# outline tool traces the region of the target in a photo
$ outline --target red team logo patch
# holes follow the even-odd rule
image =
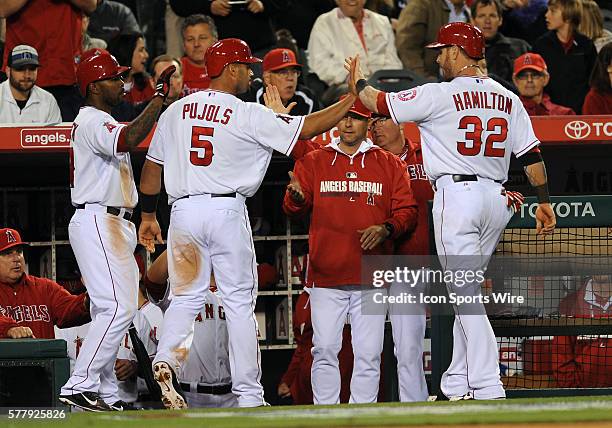
[[[107,129],[110,134],[117,126],[109,122],[106,122],[103,124]]]
[[[397,96],[400,101],[409,101],[415,98],[417,94],[417,90],[415,89],[410,89],[403,91],[399,92]]]
[[[17,242],[16,238],[15,237],[12,232],[13,231],[7,230],[6,232],[7,242],[8,244]]]

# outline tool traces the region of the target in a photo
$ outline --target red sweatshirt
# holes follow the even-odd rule
[[[294,335],[297,345],[288,368],[281,380],[290,387],[293,404],[297,405],[308,404],[313,404],[313,395],[311,381],[311,371],[313,359],[311,352],[313,334],[309,296],[307,292],[303,292],[299,297],[296,303],[293,322]],[[354,356],[352,350],[350,325],[345,325],[343,331],[342,346],[338,356],[341,380],[340,403],[348,403],[350,396],[350,384],[352,373]]]
[[[597,336],[556,336],[552,343],[552,365],[553,375],[559,387],[581,388],[612,387],[612,340],[607,335]],[[608,300],[593,293],[589,281],[585,286],[562,300],[559,306],[560,314],[582,318],[593,318],[612,317],[612,305]]]
[[[88,309],[85,308],[84,302],[86,294],[72,295],[58,284],[50,280],[25,274],[20,282],[14,286],[0,282],[0,338],[7,338],[7,331],[11,328],[21,326],[30,328],[37,339],[54,339],[54,324],[61,328],[83,325],[91,320]]]
[[[328,146],[310,152],[296,162],[294,173],[304,192],[305,202],[300,205],[295,203],[286,192],[283,204],[284,213],[291,216],[305,214],[312,211],[309,235],[309,262],[307,278],[308,283],[319,287],[361,284],[361,259],[363,255],[393,254],[393,239],[415,228],[417,219],[417,205],[412,194],[405,164],[394,155],[375,146],[368,140],[363,142],[357,152],[351,157],[343,153],[338,147],[338,139]],[[356,231],[385,223],[390,222],[394,228],[394,234],[380,246],[371,251],[362,251],[360,241],[361,234]]]
[[[396,241],[396,249],[394,253],[404,255],[425,255],[429,254],[429,215],[428,202],[433,199],[433,191],[423,166],[423,161],[420,141],[414,142],[406,139],[406,151],[400,157],[407,165],[407,169],[410,180],[411,188],[418,205],[418,218],[416,229],[411,233],[407,233],[399,237]]]
[[[612,114],[612,93],[602,93],[598,91],[593,88],[592,87],[587,94],[584,101],[582,112],[582,114],[587,115],[593,115]]]

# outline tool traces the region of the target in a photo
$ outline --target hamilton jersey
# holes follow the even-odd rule
[[[73,205],[91,203],[122,208],[134,208],[138,200],[129,153],[117,152],[117,146],[120,132],[125,125],[118,123],[107,113],[90,106],[86,106],[81,109],[73,124],[71,136],[70,159],[71,198]]]
[[[425,172],[433,182],[442,175],[457,174],[475,175],[501,182],[506,182],[511,153],[519,157],[540,143],[533,131],[530,119],[518,97],[490,78],[489,77],[458,77],[449,82],[427,84],[400,92],[387,94],[387,102],[391,116],[396,123],[412,121],[417,122],[421,135],[422,147]]]
[[[147,159],[164,166],[165,187],[169,196],[169,204],[184,196],[210,193],[223,194],[235,192],[247,197],[252,196],[260,186],[274,150],[289,155],[302,129],[303,117],[277,114],[264,106],[254,103],[246,103],[228,93],[212,90],[206,90],[194,93],[173,103],[161,116],[147,154]]]

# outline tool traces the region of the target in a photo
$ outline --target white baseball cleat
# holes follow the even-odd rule
[[[184,397],[183,397],[181,389],[172,370],[168,364],[164,362],[159,362],[154,364],[153,371],[154,377],[161,389],[162,397],[162,402],[167,409],[185,409],[188,407]]]
[[[457,396],[451,397],[450,396],[449,401],[455,402],[454,401],[473,400],[474,400],[474,398],[471,392],[469,392],[462,396]]]

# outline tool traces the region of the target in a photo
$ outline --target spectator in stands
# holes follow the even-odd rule
[[[10,79],[0,84],[0,123],[33,123],[54,124],[62,122],[60,110],[54,97],[48,92],[36,85],[39,63],[38,52],[33,47],[25,45],[18,45],[13,50],[8,58],[7,71]]]
[[[552,343],[552,364],[553,376],[559,387],[582,388],[612,387],[612,340],[607,335],[599,336],[588,335],[590,336],[555,336]],[[577,291],[564,298],[559,305],[559,312],[563,315],[578,318],[607,318],[612,317],[612,283],[610,275],[596,275],[591,278]]]
[[[254,80],[250,87],[249,92],[242,98],[246,101],[257,102],[264,105],[264,93],[267,86],[274,85],[278,89],[283,105],[286,106],[295,103],[289,114],[294,115],[306,115],[311,113],[320,109],[319,102],[309,89],[297,82],[303,66],[297,62],[295,54],[292,50],[283,48],[278,48],[272,50],[265,55],[263,59],[263,81],[259,79]]]
[[[439,67],[436,61],[438,51],[424,48],[426,45],[435,41],[440,27],[450,22],[470,22],[470,13],[463,0],[410,0],[400,14],[397,26],[397,51],[404,67],[432,80],[438,80],[439,74]]]
[[[589,89],[588,81],[596,59],[597,53],[591,40],[577,31],[581,19],[580,0],[550,0],[546,16],[547,26],[550,30],[537,40],[533,46],[533,51],[541,55],[547,64],[550,75],[550,80],[547,86],[547,92],[553,102],[573,109],[576,113],[580,114],[585,97]]]
[[[140,27],[133,13],[128,6],[116,1],[108,0],[98,0],[98,6],[90,18],[89,33],[92,37],[102,39],[108,44],[114,39],[120,35],[141,33]]]
[[[291,398],[292,404],[297,405],[313,404],[313,397],[311,377],[311,372],[313,359],[311,351],[313,344],[313,331],[309,295],[307,291],[303,291],[298,298],[293,314],[293,324],[294,336],[297,346],[292,356],[289,366],[283,375],[277,389],[278,396],[282,398]],[[338,355],[341,386],[340,391],[340,403],[348,403],[350,396],[350,382],[352,374],[354,356],[352,351],[350,323],[345,323],[342,333],[342,346]]]
[[[587,115],[602,114],[612,114],[612,43],[608,43],[600,50],[590,78],[590,89],[585,98],[582,113]]]
[[[308,46],[310,70],[318,75],[318,77],[330,87],[330,93],[337,92],[335,88],[345,83],[347,73],[344,69],[344,59],[349,56],[360,55],[362,71],[368,76],[381,69],[402,69],[402,64],[398,57],[395,47],[395,38],[388,18],[368,10],[364,10],[365,0],[352,1],[346,0],[336,0],[338,7],[318,17],[311,32]],[[331,99],[326,95],[322,101],[327,105]]]
[[[529,116],[565,115],[572,115],[576,113],[570,108],[559,105],[551,102],[550,98],[544,91],[545,86],[548,84],[550,77],[547,70],[547,65],[543,58],[539,55],[534,53],[525,53],[515,60],[514,65],[513,81],[519,92],[520,98]]]
[[[90,20],[88,16],[84,15],[82,19],[82,48],[83,52],[88,50],[97,48],[100,49],[107,49],[107,43],[102,39],[91,37],[88,31]]]
[[[603,26],[604,21],[602,13],[598,4],[592,0],[582,0],[582,16],[578,31],[592,40],[596,48],[597,52],[599,52],[603,46],[612,41],[612,33]]]
[[[218,31],[212,18],[206,15],[200,14],[196,14],[186,17],[182,25],[183,48],[186,55],[181,58],[183,73],[183,96],[208,88],[210,83],[210,79],[206,70],[204,57],[207,49],[218,40]]]
[[[18,231],[8,228],[0,229],[0,338],[28,338],[51,339],[55,338],[54,325],[61,327],[68,327],[80,325],[90,321],[89,308],[89,299],[86,293],[76,296],[72,295],[58,284],[48,279],[36,277],[25,273],[24,247],[28,245],[23,242]]]
[[[0,2],[0,17],[7,18],[6,27],[6,43],[3,63],[6,67],[8,54],[16,46],[22,44],[33,46],[38,50],[42,66],[38,75],[38,85],[49,92],[56,98],[64,121],[72,121],[76,116],[82,103],[82,98],[76,85],[76,67],[81,53],[82,41],[82,26],[81,21],[83,13],[91,14],[96,9],[96,0],[72,0],[66,1],[44,0],[8,0]]]
[[[523,40],[507,37],[498,31],[502,21],[502,7],[499,0],[475,0],[471,6],[472,23],[482,31],[486,41],[486,45],[485,55],[488,71],[493,74],[500,77],[506,81],[511,81],[513,72],[513,65],[516,58],[530,50],[529,44]]]
[[[146,66],[149,56],[147,52],[143,35],[139,33],[129,34],[121,35],[112,40],[109,46],[109,52],[116,58],[120,65],[131,67],[128,77],[125,80],[125,100],[133,104],[149,101],[152,97],[155,91],[154,87],[146,70]]]
[[[273,46],[275,41],[271,17],[286,10],[288,6],[288,1],[266,0],[246,0],[246,4],[230,4],[229,0],[196,1],[190,0],[170,0],[170,4],[177,15],[185,17],[194,14],[203,13],[212,17],[218,30],[219,39],[230,38],[238,38],[245,41],[251,48],[255,56],[262,57]]]
[[[503,22],[500,30],[504,35],[525,40],[531,45],[541,36],[547,31],[545,16],[547,9],[547,0],[502,0],[503,10]]]

